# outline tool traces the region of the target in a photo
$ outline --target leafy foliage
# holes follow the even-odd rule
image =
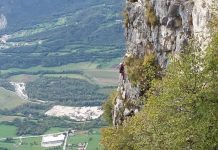
[[[150,87],[151,81],[159,77],[160,67],[157,62],[156,58],[154,54],[149,54],[142,58],[129,57],[125,59],[125,64],[127,67],[127,72],[129,80],[136,86],[137,85],[140,87],[142,94],[143,95],[147,89],[148,90]]]
[[[15,89],[13,85],[11,84],[10,83],[8,80],[2,79],[0,77],[0,87],[2,87],[6,89],[11,91],[15,91]]]
[[[106,121],[111,125],[112,125],[112,116],[113,106],[115,102],[115,100],[118,94],[116,94],[118,93],[114,91],[113,93],[112,91],[112,93],[104,103],[103,106],[104,111],[103,116]]]
[[[125,28],[128,28],[130,22],[129,19],[129,15],[127,11],[124,11],[123,14],[124,22]]]
[[[214,150],[218,148],[218,140],[217,136],[218,132],[217,128],[218,124],[217,118],[218,88],[217,90],[218,80],[218,32],[214,36],[210,45],[206,51],[206,57],[196,43],[193,43],[183,51],[179,59],[171,58],[171,63],[166,73],[166,76],[161,80],[154,80],[148,93],[147,94],[145,105],[142,111],[135,116],[129,119],[121,126],[117,128],[111,128],[103,129],[102,133],[103,135],[102,142],[106,149],[110,150],[114,149],[121,150],[125,149],[130,150],[159,149],[197,149],[202,150],[209,149]]]

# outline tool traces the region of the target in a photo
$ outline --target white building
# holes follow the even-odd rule
[[[88,145],[88,143],[80,143],[76,146],[78,146],[77,149],[78,150],[86,150]]]
[[[64,134],[61,134],[57,135],[53,135],[43,136],[42,139],[41,146],[44,147],[52,147],[61,146],[63,143],[65,139],[65,135]]]

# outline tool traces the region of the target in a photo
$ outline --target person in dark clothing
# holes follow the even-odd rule
[[[124,63],[120,63],[119,72],[122,77],[122,78],[125,82],[125,68]]]

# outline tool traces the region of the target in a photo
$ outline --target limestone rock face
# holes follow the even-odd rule
[[[210,37],[209,33],[208,22],[210,18],[211,12],[215,10],[211,9],[211,8],[215,7],[215,4],[217,3],[218,5],[218,1],[215,3],[215,1],[211,0],[204,1],[202,0],[195,0],[195,4],[193,8],[192,14],[193,22],[193,31],[195,36],[199,41],[202,45],[204,47],[206,46],[210,39],[209,37]]]
[[[0,16],[0,30],[5,29],[7,26],[7,21],[6,17],[2,14]]]
[[[154,52],[157,56],[159,65],[164,69],[168,66],[168,54],[170,53],[175,55],[180,52],[183,46],[187,45],[190,38],[193,37],[197,39],[202,45],[203,48],[210,39],[209,31],[207,25],[211,17],[212,7],[214,3],[218,3],[218,1],[208,0],[139,0],[135,2],[126,1],[125,16],[125,26],[126,50],[127,56],[132,55],[130,56],[143,57],[150,52]],[[121,94],[125,93],[126,97],[121,97],[117,99],[117,105],[119,104],[120,107],[115,106],[114,113],[113,112],[114,120],[114,125],[122,124],[122,120],[125,120],[125,116],[134,115],[134,113],[139,111],[140,108],[135,108],[132,105],[129,109],[125,104],[133,101],[136,102],[139,98],[139,91],[141,90],[136,87],[132,87],[130,82],[127,79],[126,83],[119,85],[119,91]],[[122,102],[122,106],[120,105]]]

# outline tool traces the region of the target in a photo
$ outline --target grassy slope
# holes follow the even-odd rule
[[[15,82],[24,82],[24,83],[36,80],[39,76],[37,75],[31,75],[25,74],[21,74],[19,75],[11,76],[9,79],[10,81]]]
[[[13,92],[12,92],[0,87],[0,107],[1,105],[0,109],[11,109],[23,104],[27,102],[26,101],[20,98]]]
[[[89,62],[82,62],[80,63],[73,63],[65,65],[54,67],[48,67],[36,66],[25,69],[13,68],[12,68],[5,70],[1,70],[1,73],[4,74],[10,73],[13,72],[18,72],[23,71],[27,73],[35,72],[40,71],[67,71],[78,70],[89,69],[93,69],[97,67],[97,64]]]
[[[112,86],[110,85],[114,86],[117,85],[118,77],[118,71],[114,69],[104,69],[100,70],[94,69],[92,70],[86,70],[84,71],[86,76],[87,76],[93,79],[95,83],[99,84],[97,85],[108,86]]]
[[[14,126],[4,125],[0,125],[0,138],[3,137],[12,137],[16,136],[16,127]]]

